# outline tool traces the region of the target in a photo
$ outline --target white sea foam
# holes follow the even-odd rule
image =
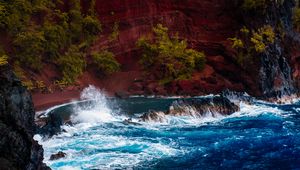
[[[109,122],[117,120],[113,115],[113,110],[109,107],[109,103],[106,96],[105,92],[100,90],[95,87],[90,85],[90,86],[84,89],[81,94],[81,99],[84,100],[88,100],[87,104],[79,105],[75,105],[74,108],[74,113],[71,117],[72,122],[77,123],[92,123],[105,122]]]
[[[79,167],[65,166],[58,169],[61,170],[81,170],[81,168]]]
[[[146,161],[150,161],[156,159],[172,157],[189,152],[190,147],[186,149],[176,147],[177,143],[160,136],[154,137],[143,136],[144,131],[153,135],[157,133],[166,133],[167,129],[176,127],[195,126],[201,126],[207,123],[215,122],[218,123],[222,120],[228,118],[248,116],[257,116],[265,113],[269,113],[281,116],[282,110],[264,104],[252,105],[240,103],[241,110],[229,116],[224,116],[217,113],[208,112],[208,113],[199,117],[199,115],[193,107],[185,107],[190,116],[165,116],[163,123],[151,122],[139,122],[139,118],[133,118],[133,122],[142,123],[140,126],[129,127],[120,123],[127,117],[121,117],[117,114],[118,110],[115,110],[110,107],[110,100],[108,100],[104,92],[92,86],[87,87],[89,88],[84,89],[81,95],[81,100],[92,101],[78,105],[74,105],[74,114],[71,118],[72,122],[77,123],[73,126],[63,126],[64,132],[60,134],[56,135],[49,139],[43,139],[38,134],[34,138],[45,148],[45,158],[44,162],[54,168],[58,167],[63,170],[84,169],[111,169],[123,167],[133,168],[140,163]],[[62,149],[68,156],[58,161],[49,161],[50,155],[57,152]],[[135,135],[137,129],[141,130],[141,136],[129,135],[131,132]],[[59,167],[65,164],[66,165],[74,164],[75,167],[70,166]],[[114,124],[113,128],[108,124],[102,123],[110,123]],[[119,132],[125,131],[124,134]],[[115,127],[119,127],[117,130]],[[127,131],[130,131],[127,135]]]

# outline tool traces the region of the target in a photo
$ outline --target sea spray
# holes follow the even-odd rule
[[[92,123],[105,122],[109,122],[117,120],[112,114],[116,114],[116,111],[113,112],[112,108],[111,108],[105,92],[91,85],[90,86],[84,89],[81,94],[81,100],[86,100],[90,101],[80,105],[74,105],[74,113],[71,117],[71,121],[74,123]]]
[[[105,96],[105,92],[91,86],[82,92],[82,98],[88,102],[72,105],[74,114],[72,118],[73,126],[64,126],[65,132],[56,135],[48,139],[44,139],[40,136],[34,136],[43,145],[45,152],[45,162],[53,169],[67,168],[88,169],[183,169],[191,168],[214,169],[220,168],[227,169],[253,169],[262,168],[267,169],[271,167],[295,169],[300,168],[300,139],[300,130],[299,104],[288,105],[284,106],[254,101],[253,105],[246,103],[240,103],[240,110],[228,116],[220,115],[216,113],[208,112],[200,117],[196,115],[194,107],[183,107],[190,116],[172,116],[166,115],[163,122],[139,122],[138,116],[132,119],[140,124],[126,124],[122,121],[129,118],[120,116],[120,111],[113,101]],[[145,104],[165,105],[169,99],[153,99],[141,98],[139,99],[127,99],[122,102],[127,106],[133,104],[130,108],[134,108],[138,106],[148,108]],[[67,152],[67,157],[59,160],[49,161],[50,155],[59,151]],[[132,116],[144,113],[134,112]],[[123,108],[121,114],[127,111]]]

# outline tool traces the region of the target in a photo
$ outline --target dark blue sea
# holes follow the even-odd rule
[[[53,169],[155,169],[262,169],[300,169],[300,102],[296,101],[292,104],[278,105],[255,100],[254,104],[239,103],[241,110],[229,116],[213,116],[209,112],[201,118],[191,117],[166,117],[165,122],[139,122],[137,117],[141,114],[150,110],[167,110],[170,105],[176,98],[149,98],[135,97],[128,99],[109,99],[100,90],[90,87],[83,92],[82,98],[94,101],[87,102],[68,104],[48,109],[61,114],[71,114],[70,118],[74,124],[62,126],[65,131],[50,138],[38,135],[34,136],[43,146],[45,154],[44,162]],[[64,158],[53,161],[49,161],[50,155],[62,151],[68,155]],[[128,117],[132,117],[133,124],[123,123]]]

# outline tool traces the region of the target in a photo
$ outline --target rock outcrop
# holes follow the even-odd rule
[[[200,119],[208,115],[208,114],[213,117],[216,117],[220,115],[227,116],[225,115],[230,115],[235,112],[239,111],[239,106],[233,103],[228,99],[222,96],[215,96],[211,97],[200,98],[184,99],[180,99],[173,102],[167,112],[157,111],[151,111],[147,113],[144,114],[140,117],[142,121],[149,122],[163,122],[166,120],[166,116],[189,116]]]
[[[56,160],[66,157],[67,154],[61,151],[57,152],[59,153],[53,154],[50,156],[50,160]]]
[[[266,98],[281,97],[286,95],[290,95],[296,93],[297,89],[295,87],[295,80],[297,80],[293,73],[295,71],[299,68],[294,68],[293,69],[294,65],[289,58],[293,55],[290,52],[292,47],[295,42],[292,37],[296,37],[297,33],[293,29],[292,15],[295,4],[295,0],[285,0],[283,1],[272,1],[267,3],[267,7],[263,13],[255,12],[257,13],[251,12],[241,14],[242,18],[241,19],[248,28],[257,29],[265,25],[269,25],[273,27],[275,31],[276,35],[275,42],[268,47],[264,52],[255,56],[259,59],[255,64],[258,66],[256,70],[252,70],[251,72],[256,75],[257,83],[259,87],[260,91],[260,95]],[[280,35],[284,33],[284,36]]]
[[[33,136],[35,132],[36,128],[34,122],[34,116],[35,112],[31,98],[31,96],[27,90],[22,86],[21,82],[17,79],[13,73],[9,68],[1,66],[0,69],[0,137],[0,169],[28,169],[32,170],[39,169],[49,169],[43,162],[43,148],[37,142],[33,140]]]

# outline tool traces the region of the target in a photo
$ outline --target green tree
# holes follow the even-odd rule
[[[173,80],[184,79],[190,78],[194,70],[203,70],[205,63],[205,54],[192,49],[188,49],[186,40],[179,40],[178,36],[173,37],[171,38],[168,34],[168,29],[160,24],[159,24],[153,28],[155,39],[153,42],[148,39],[143,37],[138,40],[137,46],[143,50],[143,54],[141,62],[146,70],[154,70],[159,71],[160,75],[155,75],[160,79],[162,83],[167,83]]]
[[[43,32],[27,31],[29,32],[24,32],[17,34],[15,39],[14,40],[13,44],[15,49],[15,54],[18,60],[23,64],[33,69],[40,70],[42,67],[42,56],[44,49],[45,38]]]
[[[78,77],[82,74],[85,68],[86,64],[83,54],[79,49],[77,46],[72,45],[65,54],[65,55],[60,56],[57,61],[59,65],[63,75],[63,81],[70,83],[71,83],[75,82]]]
[[[116,59],[113,53],[106,50],[102,51],[96,53],[93,53],[92,56],[93,61],[96,65],[100,72],[105,75],[111,74],[115,72],[120,70],[120,65]]]

